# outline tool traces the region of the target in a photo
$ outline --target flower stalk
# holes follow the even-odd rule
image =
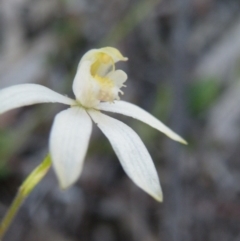
[[[51,160],[50,155],[47,155],[46,157],[39,166],[34,169],[32,173],[28,176],[20,187],[16,196],[7,212],[5,216],[0,224],[0,241],[1,241],[4,235],[8,229],[19,209],[23,203],[32,191],[36,186],[48,172],[51,166]]]

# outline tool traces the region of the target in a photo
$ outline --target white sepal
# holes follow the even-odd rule
[[[165,134],[172,139],[176,141],[180,142],[184,144],[188,143],[181,137],[169,128],[159,120],[146,111],[139,107],[135,105],[128,102],[122,101],[116,101],[113,103],[107,103],[109,102],[99,103],[99,104],[96,108],[96,109],[122,114],[139,120],[147,124]]]
[[[92,122],[90,118],[84,109],[77,107],[73,107],[59,113],[55,118],[51,132],[50,137],[50,152],[54,168],[58,178],[61,187],[65,189],[73,184],[77,180],[81,173],[83,164],[87,150],[91,133],[92,127]]]
[[[137,134],[129,127],[123,123],[115,119],[105,115],[100,112],[92,110],[89,110],[88,112],[94,121],[106,136],[109,140],[115,152],[118,157],[123,168],[127,174],[133,181],[137,185],[157,200],[162,202],[162,192],[156,170],[152,160],[145,146]]]
[[[52,90],[46,87],[40,85],[34,84],[19,84],[21,85],[16,85],[0,90],[0,114],[1,114],[9,110],[20,107],[40,103],[57,102],[62,103],[68,105],[74,105],[75,101]]]

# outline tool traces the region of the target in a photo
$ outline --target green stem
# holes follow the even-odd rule
[[[47,173],[51,166],[51,160],[50,155],[47,155],[47,156],[39,166],[34,169],[32,173],[28,176],[20,187],[16,196],[12,203],[3,220],[0,224],[0,241],[3,237],[5,233],[8,229],[19,209],[25,200],[36,186],[42,179]]]

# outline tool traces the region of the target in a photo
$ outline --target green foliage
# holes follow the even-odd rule
[[[156,98],[154,102],[155,103],[151,112],[152,114],[162,121],[166,121],[168,118],[170,113],[169,112],[171,108],[173,98],[172,93],[170,86],[166,85],[160,85],[158,88],[156,95]]]
[[[1,145],[0,154],[0,179],[6,177],[9,173],[8,167],[6,164],[10,157],[24,146],[25,142],[29,136],[29,132],[28,128],[31,129],[31,125],[29,123],[29,126],[23,125],[22,124],[20,128],[11,130],[0,130],[0,147]]]
[[[11,152],[11,142],[12,144],[11,138],[7,131],[0,130],[0,164],[0,179],[3,178],[5,178],[9,173],[9,171],[6,165],[5,164],[10,152]]]
[[[9,174],[8,165],[6,165],[10,158],[20,151],[24,148],[30,135],[33,135],[34,130],[44,122],[42,121],[47,121],[53,117],[48,113],[52,113],[51,108],[49,107],[44,107],[46,106],[40,107],[41,106],[37,107],[34,107],[34,108],[29,115],[29,118],[25,121],[20,123],[16,126],[8,129],[2,130],[0,128],[0,179],[5,177]]]
[[[98,153],[100,155],[113,154],[113,152],[112,148],[107,139],[103,136],[95,138],[92,139],[88,149],[88,153],[91,154]]]
[[[108,45],[114,46],[116,44],[126,37],[139,23],[143,21],[145,17],[149,15],[149,14],[159,2],[159,0],[151,0],[145,1],[147,0],[140,0],[142,1],[137,1],[137,2],[118,23],[114,25],[107,35],[98,43],[100,47]]]
[[[221,90],[219,82],[216,79],[212,78],[206,78],[208,79],[203,79],[198,81],[194,81],[189,87],[187,91],[188,105],[189,111],[192,115],[197,116],[198,116],[204,112],[209,109],[209,108],[219,95]]]
[[[79,59],[79,52],[80,54],[82,48],[85,44],[85,40],[82,35],[81,31],[81,26],[77,20],[75,19],[64,18],[62,19],[57,21],[54,26],[53,29],[58,38],[59,51],[56,56],[55,60],[56,62],[63,61],[64,64],[69,64],[69,68],[73,67],[72,66],[72,61],[76,59],[75,58]]]

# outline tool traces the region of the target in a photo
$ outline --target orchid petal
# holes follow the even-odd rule
[[[88,112],[94,121],[106,136],[109,140],[115,152],[118,157],[123,168],[127,174],[133,181],[137,185],[157,200],[162,202],[162,192],[159,181],[157,173],[152,160],[145,146],[137,134],[129,127],[123,123],[100,112],[92,110],[88,110]]]
[[[92,122],[90,118],[84,109],[77,107],[73,107],[59,113],[55,118],[53,126],[51,131],[50,138],[50,152],[53,164],[55,170],[61,187],[65,189],[76,182],[81,173],[83,164],[87,150],[91,133],[92,127]]]
[[[180,142],[184,144],[188,144],[187,143],[184,139],[174,132],[164,124],[156,118],[146,111],[139,107],[133,104],[123,101],[116,101],[113,103],[107,103],[109,102],[100,103],[96,109],[122,114],[139,120],[147,124],[165,134],[172,139],[176,141]]]
[[[115,70],[117,71],[113,71],[107,74],[106,77],[107,77],[113,81],[117,87],[121,88],[122,87],[124,82],[126,82],[127,78],[127,74],[124,71],[120,70]]]
[[[19,84],[21,85],[16,85],[0,90],[0,114],[1,114],[9,110],[19,107],[26,106],[39,103],[54,102],[62,103],[67,105],[71,105],[75,104],[75,101],[52,90],[46,87],[40,85],[34,84]]]

